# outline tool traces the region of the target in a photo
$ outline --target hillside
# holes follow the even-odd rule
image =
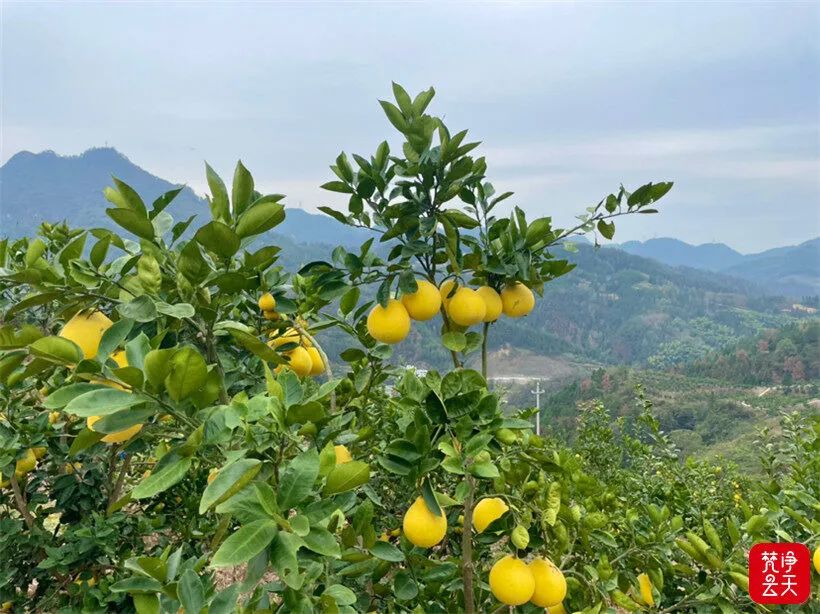
[[[629,253],[654,259],[670,266],[683,266],[721,273],[756,283],[769,293],[795,297],[815,296],[820,294],[820,238],[816,238],[794,246],[779,247],[754,254],[743,255],[720,243],[693,245],[672,238],[661,238],[644,241],[628,241],[616,247]]]
[[[595,370],[588,376],[577,379],[551,394],[542,405],[542,423],[564,433],[573,433],[578,405],[599,400],[616,416],[622,416],[629,420],[639,414],[640,406],[636,399],[636,387],[640,385],[654,405],[654,412],[663,430],[669,433],[684,455],[707,457],[720,455],[739,463],[749,470],[760,470],[751,461],[757,455],[751,444],[762,427],[775,424],[781,411],[796,409],[801,412],[817,412],[820,402],[817,398],[820,381],[819,345],[820,322],[813,320],[776,329],[744,340],[673,372],[629,368],[624,366]],[[528,388],[511,388],[508,395],[512,403],[533,402]]]

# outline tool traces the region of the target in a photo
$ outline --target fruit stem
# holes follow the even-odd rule
[[[464,608],[465,614],[474,614],[473,571],[472,534],[473,505],[475,486],[473,476],[468,474],[466,479],[468,486],[468,491],[464,503],[464,517],[462,535],[462,576],[464,591]]]
[[[34,520],[27,507],[26,501],[20,488],[16,475],[16,473],[12,472],[10,478],[10,482],[14,496],[16,505],[24,520],[29,529],[33,528],[34,524]]]
[[[488,336],[490,324],[488,321],[483,324],[483,336],[482,341],[481,354],[482,376],[486,381],[487,375],[487,364],[488,358],[487,354],[488,344]]]

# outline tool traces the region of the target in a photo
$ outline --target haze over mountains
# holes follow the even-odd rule
[[[31,234],[42,221],[66,220],[73,225],[112,227],[112,223],[105,213],[107,204],[102,195],[102,188],[110,183],[112,174],[134,187],[148,202],[178,185],[155,176],[136,165],[114,148],[105,147],[91,149],[78,156],[61,156],[51,151],[37,153],[21,152],[13,156],[0,169],[0,235],[19,236]],[[820,237],[798,245],[776,248],[756,254],[744,255],[721,243],[693,246],[677,239],[661,238],[642,242],[632,241],[613,246],[634,255],[650,258],[671,266],[681,266],[720,273],[752,282],[768,293],[798,297],[820,294]],[[313,214],[292,206],[285,220],[275,232],[297,243],[322,243],[330,245],[357,245],[367,236],[366,232],[343,226],[325,215]],[[205,200],[186,187],[173,203],[174,214],[177,219],[208,212]]]

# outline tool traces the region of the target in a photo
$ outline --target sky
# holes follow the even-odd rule
[[[390,82],[397,81],[413,93],[432,85],[438,91],[429,111],[444,117],[452,132],[468,128],[489,163],[488,176],[499,191],[514,190],[516,197],[506,202],[522,207],[530,217],[549,215],[564,226],[622,183],[629,190],[649,181],[673,180],[676,185],[660,205],[661,214],[626,219],[617,226],[616,241],[671,236],[694,244],[719,241],[747,254],[820,236],[820,2],[580,2],[574,3],[400,2],[0,2],[2,89],[0,104],[0,164],[20,150],[78,154],[91,146],[112,145],[149,172],[205,193],[204,160],[228,178],[239,157],[253,173],[260,191],[286,193],[290,205],[312,210],[321,205],[344,206],[342,198],[317,187],[334,178],[328,167],[341,150],[370,156],[380,141],[401,144],[376,101],[391,97]]]

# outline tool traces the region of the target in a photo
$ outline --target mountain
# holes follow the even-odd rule
[[[671,238],[660,238],[644,241],[629,241],[615,247],[632,254],[654,259],[672,266],[683,266],[721,273],[754,282],[770,293],[796,297],[813,296],[820,294],[820,238],[816,238],[795,246],[780,247],[754,254],[744,255],[721,243],[693,245]]]
[[[24,151],[12,156],[0,169],[0,235],[17,237],[32,234],[41,222],[66,220],[69,224],[90,227],[117,228],[105,213],[105,208],[113,206],[104,199],[102,191],[105,186],[112,185],[112,175],[132,186],[148,205],[165,192],[181,185],[164,180],[142,169],[113,147],[92,148],[78,156],[61,156],[50,150],[36,154]],[[321,243],[331,245],[359,245],[367,236],[367,231],[343,227],[338,222],[323,214],[314,214],[289,206],[286,219],[276,230],[276,234],[300,243]],[[175,198],[171,211],[176,220],[186,219],[191,215],[209,216],[207,201],[187,187]]]
[[[743,260],[744,256],[738,252],[721,243],[709,243],[695,246],[673,238],[658,238],[648,240],[644,242],[636,241],[629,241],[616,246],[625,251],[632,254],[654,259],[672,266],[684,266],[713,271],[719,271],[726,267],[738,263]]]

